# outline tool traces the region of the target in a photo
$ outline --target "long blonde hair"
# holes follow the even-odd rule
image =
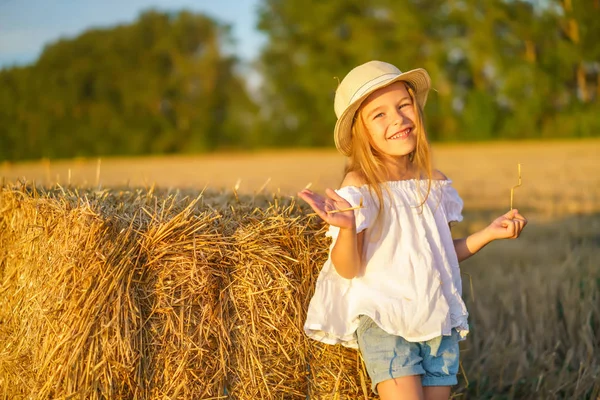
[[[378,151],[366,126],[361,113],[363,106],[361,105],[355,115],[352,127],[352,147],[345,173],[354,172],[358,173],[368,187],[371,192],[375,192],[380,205],[377,216],[376,222],[380,220],[383,208],[383,195],[382,184],[388,180],[388,176],[384,161],[388,155]],[[423,119],[423,111],[416,100],[415,91],[410,83],[403,81],[412,101],[416,117],[414,123],[414,131],[416,135],[416,142],[415,149],[409,155],[410,162],[416,166],[418,180],[427,177],[427,188],[423,197],[419,189],[420,201],[418,207],[422,207],[430,193],[432,181],[432,170],[431,153]],[[386,190],[390,189],[384,186]]]

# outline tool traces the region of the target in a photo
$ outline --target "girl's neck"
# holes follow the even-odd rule
[[[416,168],[414,164],[409,160],[408,156],[404,156],[399,158],[391,158],[385,161],[385,165],[387,173],[387,177],[389,181],[407,180],[416,178]]]

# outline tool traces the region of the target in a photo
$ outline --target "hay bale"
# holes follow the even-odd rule
[[[42,191],[26,186],[4,186],[0,192],[0,392],[11,398],[231,398],[235,399],[274,398],[364,398],[364,386],[368,387],[355,351],[323,345],[307,339],[302,330],[307,308],[321,264],[326,256],[328,243],[318,219],[309,217],[293,201],[265,196],[239,198],[236,193],[202,193],[200,197],[151,190],[91,190],[54,188]]]
[[[2,354],[10,354],[14,357],[1,357],[2,390],[13,398],[23,397],[52,398],[67,396],[79,396],[88,398],[115,397],[140,393],[133,369],[139,356],[138,336],[128,334],[128,331],[139,331],[142,322],[135,312],[137,299],[123,290],[133,272],[131,236],[127,234],[111,235],[111,229],[90,207],[89,203],[77,200],[78,206],[65,197],[59,199],[40,196],[36,193],[2,190],[2,207],[3,211],[1,240],[3,251],[2,290],[0,318],[2,325]],[[28,360],[23,365],[18,360]]]
[[[358,351],[338,345],[333,346],[311,341],[309,352],[309,361],[311,374],[310,398],[319,399],[374,399],[377,397],[372,393],[370,380]]]
[[[230,324],[232,347],[229,377],[230,392],[240,399],[273,398],[305,398],[308,389],[307,362],[307,340],[302,330],[307,302],[306,294],[312,281],[311,260],[312,255],[308,250],[310,239],[315,232],[307,226],[306,221],[298,221],[302,217],[292,216],[294,204],[284,209],[270,208],[264,211],[258,209],[248,215],[240,215],[237,229],[233,235],[234,247],[231,256],[231,282],[228,286],[229,298],[232,308]]]
[[[141,309],[147,312],[144,330],[147,341],[145,345],[147,356],[145,361],[150,398],[216,398],[224,393],[225,372],[228,361],[228,333],[224,324],[224,305],[222,292],[226,278],[226,271],[221,264],[222,248],[227,242],[220,232],[221,224],[219,216],[209,212],[192,215],[194,202],[183,211],[173,217],[169,215],[153,221],[141,236],[140,244],[143,249],[145,275],[142,279],[140,296],[146,299],[147,306]]]

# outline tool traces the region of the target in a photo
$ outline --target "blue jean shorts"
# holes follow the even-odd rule
[[[450,336],[440,336],[424,342],[409,342],[399,336],[392,335],[384,331],[369,317],[361,315],[357,332],[359,348],[372,384],[372,390],[377,394],[376,385],[383,381],[404,376],[421,375],[422,386],[451,386],[457,384],[457,375],[459,367],[459,333],[453,328]]]

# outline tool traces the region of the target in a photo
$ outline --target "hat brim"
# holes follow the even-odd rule
[[[350,156],[352,145],[351,131],[354,115],[366,98],[375,91],[388,86],[399,81],[406,81],[410,83],[415,90],[416,100],[422,110],[427,100],[428,93],[431,86],[430,78],[426,70],[419,68],[402,73],[390,79],[374,85],[361,96],[352,102],[344,111],[337,121],[334,130],[334,138],[336,147],[344,156]]]

